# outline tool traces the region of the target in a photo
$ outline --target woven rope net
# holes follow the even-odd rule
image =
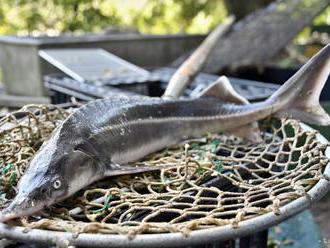
[[[297,121],[268,119],[261,122],[263,142],[258,144],[247,143],[233,136],[221,134],[206,134],[203,138],[191,140],[151,155],[134,164],[138,166],[173,165],[159,171],[109,178],[89,186],[63,202],[43,211],[39,215],[20,219],[14,224],[25,226],[27,230],[33,228],[82,233],[119,233],[131,235],[142,233],[180,232],[187,234],[192,230],[201,229],[229,224],[237,228],[240,222],[272,211],[276,214],[280,214],[280,207],[304,195],[322,177],[322,173],[328,161],[324,154],[326,146],[317,141],[315,132],[304,131]],[[0,147],[0,205],[2,209],[15,195],[17,182],[23,174],[35,152],[56,126],[68,116],[72,109],[65,110],[54,106],[29,105],[2,118],[0,125],[1,142]]]

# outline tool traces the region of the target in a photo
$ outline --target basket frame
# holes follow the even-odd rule
[[[322,178],[307,192],[306,196],[303,196],[279,208],[281,214],[277,215],[272,212],[267,213],[251,219],[240,222],[238,228],[234,228],[230,225],[226,225],[217,227],[192,231],[187,237],[180,233],[143,234],[140,234],[133,238],[129,238],[127,235],[111,234],[96,234],[84,233],[77,235],[73,233],[45,230],[34,229],[27,232],[24,227],[10,226],[0,222],[0,236],[2,237],[19,241],[46,244],[54,244],[61,247],[65,247],[71,245],[75,246],[94,247],[166,247],[198,245],[236,239],[242,237],[256,233],[269,228],[301,212],[306,209],[313,203],[322,198],[330,190],[330,161],[326,166]],[[325,144],[329,143],[325,137],[318,133],[317,138],[320,142]],[[314,129],[305,124],[299,123],[305,131],[315,131]],[[330,146],[325,150],[325,155],[330,159]]]

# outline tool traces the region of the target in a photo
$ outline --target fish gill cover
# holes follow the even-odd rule
[[[192,230],[229,224],[237,228],[240,222],[269,212],[280,214],[280,207],[304,195],[321,179],[328,160],[324,153],[327,146],[316,140],[316,132],[303,130],[297,121],[268,119],[261,122],[263,142],[258,144],[247,143],[235,137],[222,134],[206,134],[203,138],[191,140],[155,153],[131,165],[136,166],[174,165],[173,167],[154,172],[117,177],[100,181],[83,189],[68,199],[45,210],[38,216],[34,215],[10,222],[14,224],[24,226],[28,229],[34,228],[81,233],[124,233],[132,236],[141,233],[181,232],[187,234]],[[0,209],[7,205],[15,195],[15,186],[27,167],[30,160],[43,141],[68,115],[72,109],[65,110],[52,105],[29,105],[4,117],[0,122]]]

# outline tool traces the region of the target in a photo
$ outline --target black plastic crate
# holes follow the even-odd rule
[[[132,78],[133,77],[126,77],[83,83],[77,81],[62,74],[50,75],[45,77],[45,85],[50,91],[52,103],[56,104],[68,102],[72,96],[80,100],[88,101],[100,98],[110,97],[118,94],[131,95],[161,96],[163,93],[167,85],[169,80],[175,71],[175,69],[169,68],[161,68],[152,71],[149,75]],[[274,84],[268,84],[255,81],[234,78],[230,78],[234,88],[242,95],[251,101],[261,100],[270,96],[279,86]],[[216,80],[220,76],[210,74],[200,73],[186,90],[183,96],[194,96],[196,95],[207,86]]]

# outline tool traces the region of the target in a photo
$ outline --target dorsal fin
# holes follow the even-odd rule
[[[210,85],[204,90],[199,94],[199,97],[213,97],[225,102],[235,103],[240,105],[249,104],[248,100],[242,96],[234,89],[229,80],[226,76],[220,76],[219,79]],[[254,142],[261,142],[261,137],[257,121],[243,126],[227,131],[239,137],[241,137]]]
[[[237,93],[226,76],[221,76],[215,82],[210,85],[199,94],[198,97],[205,97],[205,96],[218,98],[219,99],[225,102],[229,102],[239,104],[247,104],[249,103],[247,99]]]

